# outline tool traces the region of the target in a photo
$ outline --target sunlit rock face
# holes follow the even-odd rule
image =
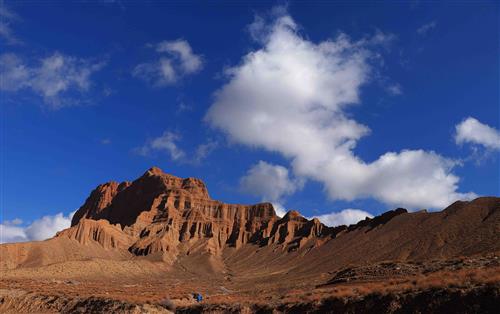
[[[81,243],[89,242],[89,238],[107,248],[127,247],[128,251],[136,255],[164,254],[170,259],[181,253],[189,254],[190,250],[204,250],[211,254],[218,255],[226,247],[241,248],[244,244],[251,243],[262,246],[276,245],[287,251],[298,249],[311,238],[329,238],[342,229],[326,227],[316,219],[308,220],[295,211],[291,211],[282,218],[277,216],[271,203],[264,203],[249,205],[227,204],[211,199],[204,183],[196,178],[180,178],[166,173],[154,166],[133,182],[109,182],[98,186],[90,195],[84,204],[74,215],[71,228],[60,235],[75,239]]]

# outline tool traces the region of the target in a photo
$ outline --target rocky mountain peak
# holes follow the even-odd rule
[[[247,243],[253,243],[261,245],[271,245],[278,244],[288,249],[298,247],[313,237],[328,237],[330,228],[323,225],[317,220],[310,221],[302,216],[296,211],[289,211],[282,219],[277,216],[271,203],[262,203],[251,205],[228,204],[211,199],[203,181],[196,178],[180,178],[166,173],[157,167],[152,167],[135,181],[118,183],[113,181],[98,186],[75,215],[72,222],[75,231],[62,233],[68,236],[73,237],[80,242],[88,242],[84,235],[94,235],[98,233],[103,236],[93,239],[102,240],[105,247],[114,247],[108,243],[120,239],[119,243],[126,243],[130,252],[137,255],[147,255],[159,252],[171,258],[192,247],[202,248],[213,254],[217,254],[225,247],[238,248]],[[105,220],[107,223],[91,224],[88,220]],[[116,225],[126,236],[116,235]]]
[[[143,176],[159,176],[167,174],[163,172],[163,170],[158,167],[154,166],[153,166],[146,171]]]

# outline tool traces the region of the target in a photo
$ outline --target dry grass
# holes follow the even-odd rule
[[[383,294],[396,293],[404,291],[416,291],[434,288],[465,288],[478,285],[500,283],[500,267],[493,267],[491,268],[469,269],[462,269],[454,271],[439,271],[425,275],[421,275],[405,278],[377,281],[339,284],[333,287],[318,288],[313,294],[307,293],[289,295],[286,299],[287,302],[295,302],[306,299],[312,301],[318,301],[327,297],[354,297],[372,294]]]
[[[164,308],[173,312],[175,312],[176,308],[176,304],[171,300],[167,298],[165,299],[160,301],[159,304],[161,306]]]
[[[17,288],[38,293],[44,295],[58,295],[87,297],[92,296],[131,302],[139,304],[147,302],[151,304],[166,305],[165,300],[169,300],[178,307],[197,306],[190,296],[193,291],[200,291],[205,297],[203,304],[221,305],[238,304],[242,306],[273,306],[285,303],[289,304],[318,303],[330,298],[358,298],[368,295],[397,293],[426,290],[432,288],[469,288],[474,286],[500,282],[500,268],[498,264],[486,266],[478,262],[474,262],[468,267],[457,267],[452,270],[446,268],[438,268],[444,264],[454,264],[441,261],[437,264],[426,262],[423,269],[433,269],[433,272],[422,272],[412,275],[392,274],[386,270],[381,277],[374,277],[373,274],[379,273],[378,265],[370,265],[366,268],[360,267],[353,280],[332,285],[317,287],[314,281],[305,281],[301,283],[272,280],[266,285],[257,286],[228,282],[209,285],[202,281],[195,282],[187,281],[175,281],[171,283],[160,278],[153,280],[149,278],[147,282],[141,277],[136,280],[118,281],[95,281],[78,279],[78,283],[61,280],[53,280],[5,279],[0,280],[0,288],[11,289]],[[219,286],[223,285],[229,289],[222,293]],[[382,264],[380,267],[393,267]],[[409,265],[418,265],[413,263],[405,263]],[[325,277],[325,281],[330,278]]]

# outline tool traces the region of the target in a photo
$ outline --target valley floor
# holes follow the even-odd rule
[[[43,268],[27,268],[5,271],[0,274],[0,313],[168,313],[172,311],[183,313],[411,313],[497,313],[500,308],[500,261],[497,254],[424,262],[383,262],[371,265],[350,266],[334,272],[308,275],[286,272],[267,275],[226,271],[219,273],[202,273],[178,263],[169,268],[163,265],[144,261],[140,262],[112,265],[110,261],[93,260],[50,265]],[[75,276],[74,269],[79,267],[92,269],[91,275]],[[192,294],[200,292],[204,298],[200,304],[195,301]]]

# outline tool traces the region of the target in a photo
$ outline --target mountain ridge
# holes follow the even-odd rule
[[[103,219],[113,225],[118,224],[123,232],[137,240],[129,247],[129,251],[136,255],[147,255],[159,252],[171,252],[175,255],[178,250],[174,247],[181,243],[195,239],[208,238],[208,251],[215,254],[227,246],[238,248],[247,243],[260,245],[281,244],[291,250],[300,246],[306,240],[312,237],[328,237],[334,229],[324,225],[316,219],[308,220],[295,211],[290,211],[282,218],[278,217],[271,203],[260,203],[252,205],[228,204],[214,200],[209,196],[207,188],[201,180],[194,178],[181,178],[165,173],[156,166],[148,170],[135,181],[118,183],[113,181],[100,185],[92,191],[82,207],[78,209],[72,220],[72,227],[76,226],[84,219],[98,220]],[[59,234],[68,236],[68,232]]]
[[[212,271],[224,268],[232,256],[243,254],[258,255],[266,252],[282,259],[294,260],[295,256],[319,256],[308,263],[303,261],[285,262],[296,268],[319,264],[328,270],[362,260],[374,262],[386,259],[414,259],[441,258],[500,250],[500,245],[493,241],[500,225],[500,198],[484,197],[469,202],[457,201],[439,213],[422,211],[410,213],[405,209],[399,208],[372,218],[367,218],[349,226],[328,227],[315,218],[307,219],[297,211],[288,211],[284,217],[278,217],[271,203],[260,203],[252,205],[228,204],[212,199],[203,181],[195,178],[180,178],[163,172],[160,168],[152,167],[136,180],[120,182],[111,181],[97,186],[74,215],[70,228],[61,231],[53,238],[45,241],[3,245],[0,248],[4,261],[0,264],[0,268],[11,269],[25,265],[38,266],[87,258],[132,259],[141,257],[174,265],[176,261],[194,259],[194,255],[217,266]],[[50,255],[44,247],[55,247]]]

